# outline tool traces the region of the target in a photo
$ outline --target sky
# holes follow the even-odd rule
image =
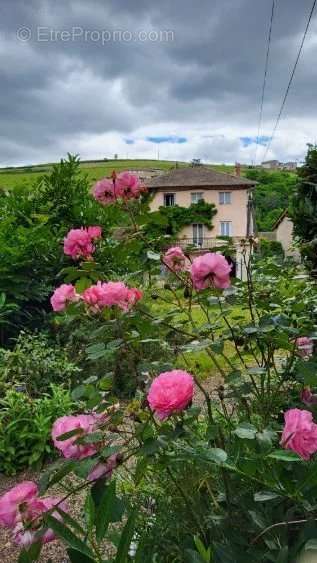
[[[0,166],[31,164],[56,161],[70,152],[84,159],[105,158],[154,158],[189,161],[196,157],[207,163],[250,163],[275,158],[282,161],[303,160],[307,143],[317,140],[317,114],[316,99],[317,77],[317,8],[313,19],[280,125],[273,140],[271,135],[312,4],[312,0],[276,0],[276,6],[260,137],[256,146],[268,30],[272,0],[88,0],[0,0]]]

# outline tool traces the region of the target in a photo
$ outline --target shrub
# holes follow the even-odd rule
[[[282,245],[279,241],[272,241],[265,239],[261,239],[260,242],[260,254],[262,258],[275,257],[282,259],[284,259],[284,251]]]
[[[62,347],[50,340],[46,334],[40,333],[31,333],[21,332],[13,349],[9,350],[0,349],[0,388],[3,394],[9,388],[19,388],[26,392],[29,396],[36,397],[49,392],[52,383],[58,384],[62,384],[67,387],[71,386],[80,370],[74,363],[70,361],[66,352]]]
[[[279,263],[272,258],[254,263],[243,241],[242,253],[246,262],[247,282],[234,281],[235,291],[221,291],[232,283],[224,256],[215,254],[194,258],[190,267],[185,260],[170,263],[172,282],[153,294],[154,306],[149,309],[135,302],[122,302],[121,289],[126,296],[128,289],[120,284],[102,286],[98,285],[97,300],[86,299],[85,286],[95,266],[80,266],[81,276],[76,277],[77,301],[63,303],[66,317],[98,319],[99,327],[90,333],[97,342],[90,347],[89,354],[95,358],[111,356],[113,348],[124,346],[131,352],[131,342],[145,344],[144,334],[129,324],[135,316],[139,325],[150,323],[155,333],[155,345],[172,349],[174,366],[182,359],[182,369],[166,369],[160,375],[158,364],[153,383],[154,362],[146,369],[133,401],[118,403],[106,378],[96,375],[73,390],[73,397],[85,399],[86,412],[54,421],[52,434],[56,448],[65,456],[65,462],[49,469],[39,482],[42,494],[66,475],[74,474],[82,480],[57,503],[35,522],[28,519],[28,501],[17,508],[26,518],[18,521],[21,532],[30,534],[32,546],[21,554],[21,559],[31,561],[38,558],[44,535],[51,530],[66,543],[70,560],[100,563],[105,560],[104,539],[114,544],[116,563],[134,561],[229,563],[280,562],[295,561],[302,549],[315,549],[317,535],[316,472],[317,468],[316,377],[317,364],[313,349],[316,325],[317,294],[315,284],[297,275],[296,265]],[[188,373],[188,354],[203,352],[208,355],[221,382],[214,390],[205,386],[196,370]],[[87,488],[84,510],[86,517],[79,522],[57,507],[71,495]],[[2,518],[10,520],[7,526],[12,528],[12,505],[2,498]],[[107,335],[112,325],[121,332],[103,343],[103,330]],[[158,257],[151,251],[149,258],[158,265]],[[154,303],[161,299],[165,306],[160,310]],[[232,310],[232,301],[239,304],[240,311]]]
[[[8,390],[5,395],[0,401],[0,472],[8,474],[14,474],[29,466],[38,467],[47,457],[51,457],[54,453],[51,443],[51,430],[54,420],[62,415],[69,414],[74,407],[69,392],[62,387],[56,385],[52,385],[50,394],[34,399],[25,393],[12,390]]]

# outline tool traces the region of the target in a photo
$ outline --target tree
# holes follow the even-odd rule
[[[270,231],[275,222],[289,205],[289,201],[295,187],[297,179],[296,174],[285,171],[272,171],[251,169],[246,171],[246,177],[258,182],[255,191],[254,196],[256,211],[256,216],[257,226],[259,231]]]
[[[317,145],[309,144],[304,166],[298,172],[299,179],[297,184],[296,191],[293,198],[290,213],[292,219],[294,223],[294,235],[302,242],[301,250],[303,257],[310,262],[313,267],[317,267]]]

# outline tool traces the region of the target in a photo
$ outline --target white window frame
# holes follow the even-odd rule
[[[192,224],[193,240],[193,244],[198,247],[202,247],[203,246],[204,234],[204,226],[203,224],[195,223],[196,224]]]
[[[172,192],[167,192],[169,193],[164,193],[163,200],[164,198],[164,206],[166,207],[170,207],[175,206],[176,202],[176,194]],[[166,198],[169,196],[173,196],[173,204],[170,204],[172,205],[166,203]]]
[[[231,204],[231,196],[232,192],[226,191],[222,191],[220,192],[219,193],[219,203],[220,205],[224,205]]]
[[[230,237],[233,236],[232,223],[232,221],[221,221],[220,224],[220,236],[226,236]]]
[[[197,203],[202,200],[204,199],[203,196],[203,192],[192,192],[191,195],[191,203],[193,204]]]

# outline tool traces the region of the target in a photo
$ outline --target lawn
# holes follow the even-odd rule
[[[171,311],[179,308],[180,312],[174,316],[173,324],[180,322],[183,329],[189,332],[193,332],[193,327],[188,320],[186,313],[181,311],[181,307],[186,308],[186,303],[178,290],[175,294],[179,300],[180,306],[178,306],[170,291],[161,289],[155,292],[159,299],[152,301],[148,296],[148,301],[153,315],[163,317]],[[194,373],[198,373],[202,379],[219,376],[219,370],[211,358],[205,350],[191,351],[179,356],[176,363],[176,367],[185,369],[189,369]],[[218,325],[215,331],[215,338],[221,339],[223,331],[227,330],[226,324],[220,313],[219,305],[213,305],[208,308],[208,318],[199,305],[195,304],[192,309],[192,317],[194,325],[201,327],[210,323]],[[232,326],[239,325],[244,321],[249,319],[249,310],[239,304],[231,304],[228,308],[224,305],[226,316]],[[228,341],[224,345],[224,355],[217,355],[217,361],[224,372],[228,373],[231,369],[225,357],[229,358],[233,365],[239,368],[236,351],[232,342]],[[252,364],[252,358],[246,357]]]

